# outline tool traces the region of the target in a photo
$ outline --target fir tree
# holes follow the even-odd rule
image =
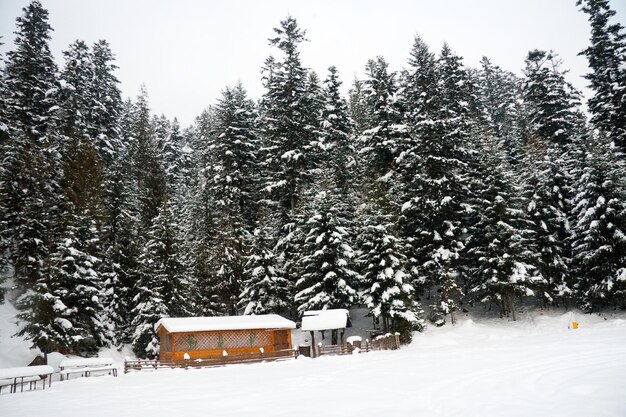
[[[9,52],[4,70],[5,113],[9,128],[9,140],[5,144],[0,175],[0,212],[2,252],[10,254],[8,261],[13,265],[17,283],[26,292],[18,304],[24,309],[22,316],[27,322],[23,332],[45,354],[58,343],[68,339],[62,335],[62,328],[54,312],[53,284],[49,275],[48,257],[58,236],[58,220],[61,194],[58,180],[61,176],[60,149],[56,115],[58,92],[57,70],[48,46],[51,28],[48,23],[48,14],[39,1],[33,1],[23,9],[23,16],[17,18],[17,27],[14,50]]]
[[[360,137],[361,146],[359,151],[363,159],[363,167],[375,181],[388,181],[388,175],[392,174],[394,160],[398,153],[402,134],[404,133],[405,127],[399,124],[401,120],[401,115],[395,103],[397,87],[395,78],[396,74],[388,72],[388,65],[382,56],[367,62],[366,69],[367,78],[364,80],[363,97],[367,110],[367,128]]]
[[[478,201],[474,205],[479,214],[479,218],[470,231],[467,254],[475,260],[474,279],[470,293],[482,302],[489,302],[501,306],[501,314],[512,315],[516,321],[516,312],[514,302],[516,297],[533,296],[536,288],[545,285],[545,279],[537,272],[535,255],[536,249],[532,243],[532,227],[521,207],[520,190],[513,187],[510,170],[506,165],[499,145],[490,139],[484,139],[481,155],[482,171],[485,177],[483,189],[477,192]]]
[[[560,62],[554,54],[538,50],[529,51],[526,59],[525,76],[523,91],[524,99],[529,106],[529,115],[534,133],[538,138],[561,144],[571,143],[572,137],[577,131],[582,119],[581,113],[575,111],[579,106],[580,93],[574,89],[572,85],[565,81],[564,74],[560,69]]]
[[[256,114],[253,104],[247,98],[244,88],[239,84],[235,87],[225,89],[222,98],[215,109],[215,125],[213,129],[213,142],[209,149],[209,162],[206,169],[207,182],[206,186],[216,208],[214,221],[215,231],[211,241],[214,251],[212,255],[212,267],[217,280],[223,283],[223,300],[229,307],[230,314],[237,314],[238,297],[241,292],[241,282],[247,249],[247,240],[256,215],[254,187],[255,183],[255,163],[257,143]]]
[[[457,263],[459,252],[463,250],[463,214],[462,203],[467,195],[466,165],[469,158],[467,148],[468,133],[470,129],[468,104],[467,75],[460,58],[452,53],[448,46],[444,45],[437,66],[437,87],[432,87],[433,79],[424,84],[429,88],[435,88],[438,93],[426,106],[431,115],[422,123],[418,118],[416,133],[420,144],[417,148],[417,170],[412,186],[415,196],[402,204],[403,228],[410,241],[412,252],[409,271],[415,286],[420,293],[432,286],[439,287],[440,300],[434,300],[434,316],[450,314],[454,323],[453,312],[458,308],[459,290],[455,281],[459,272]],[[420,53],[424,55],[422,61],[431,66],[427,52],[422,46]]]
[[[135,290],[132,326],[134,330],[132,342],[134,351],[137,356],[152,358],[159,354],[159,341],[153,327],[159,319],[171,316],[187,316],[190,312],[185,279],[185,270],[181,260],[180,246],[177,227],[173,220],[171,209],[168,203],[164,201],[147,234],[147,241],[139,258],[140,270],[139,278],[135,285]]]
[[[239,304],[244,310],[244,314],[255,314],[282,313],[289,311],[292,303],[292,294],[291,283],[284,275],[274,250],[273,233],[270,227],[264,223],[254,231],[254,238],[250,252],[245,265],[244,274],[245,278]]]
[[[310,175],[312,164],[311,148],[316,140],[314,133],[317,126],[316,120],[317,109],[311,108],[310,91],[308,72],[302,65],[298,48],[299,44],[305,40],[305,32],[299,28],[295,19],[290,17],[280,22],[280,27],[273,29],[277,37],[270,39],[270,44],[277,47],[282,53],[284,59],[268,61],[265,80],[266,92],[262,100],[264,109],[262,121],[267,160],[266,165],[272,175],[268,180],[267,189],[271,191],[274,200],[278,203],[283,216],[287,216],[298,204],[303,192],[311,180]]]
[[[328,190],[320,191],[315,198],[303,228],[304,243],[302,249],[302,256],[297,262],[297,267],[300,277],[296,283],[296,291],[295,300],[299,314],[309,310],[317,310],[337,308],[350,308],[357,300],[356,286],[360,277],[355,269],[355,253],[349,238],[349,224],[339,209],[339,204],[332,192],[336,192],[331,185]]]
[[[626,308],[626,237],[626,185],[624,181],[626,169],[612,145],[603,137],[591,138],[585,150],[582,173],[575,185],[576,193],[574,198],[573,221],[573,260],[575,273],[579,278],[576,284],[577,297],[583,309],[593,311],[603,306],[612,305]]]
[[[150,111],[147,94],[143,87],[134,107],[134,113],[132,119],[130,153],[133,163],[133,171],[138,197],[137,201],[142,230],[147,230],[151,225],[152,219],[157,216],[159,209],[167,194],[165,171],[159,156],[154,129],[150,121]]]
[[[389,215],[383,215],[377,203],[369,204],[362,215],[363,223],[357,242],[360,254],[358,260],[359,266],[362,276],[362,283],[364,301],[371,313],[375,324],[378,320],[382,320],[382,328],[385,332],[394,331],[400,332],[402,341],[406,343],[410,342],[412,330],[421,330],[423,326],[422,313],[420,306],[414,299],[414,290],[409,281],[409,277],[404,270],[406,259],[402,252],[401,244],[394,232],[394,223]]]
[[[331,65],[327,79],[324,82],[322,101],[323,105],[321,117],[320,140],[325,155],[324,162],[332,172],[333,180],[337,185],[341,199],[346,200],[352,197],[356,188],[354,177],[356,166],[356,156],[352,133],[352,124],[348,112],[347,104],[341,96],[340,91],[341,82],[338,77],[336,68]]]
[[[114,62],[115,58],[108,43],[104,40],[100,40],[92,46],[91,56],[93,71],[93,79],[91,85],[91,90],[93,105],[90,109],[90,118],[89,135],[94,141],[105,170],[111,165],[122,148],[119,120],[122,115],[123,105],[119,88],[119,82],[114,73],[117,67]]]
[[[591,45],[579,54],[586,56],[592,72],[584,76],[589,82],[590,87],[594,92],[594,96],[588,100],[588,108],[592,115],[591,122],[597,128],[618,145],[622,152],[626,152],[626,36],[623,25],[617,22],[611,22],[616,13],[610,7],[608,0],[578,0],[577,5],[588,15],[591,26]]]

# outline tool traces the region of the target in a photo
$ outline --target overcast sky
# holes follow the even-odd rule
[[[171,118],[177,116],[183,125],[189,124],[206,107],[215,102],[223,88],[241,80],[253,99],[259,98],[263,91],[260,79],[260,69],[265,59],[272,51],[267,41],[280,20],[289,14],[297,19],[310,41],[301,47],[303,64],[312,68],[324,79],[328,65],[336,65],[347,88],[355,76],[360,75],[368,59],[383,55],[394,70],[405,66],[414,35],[418,34],[437,52],[446,40],[468,66],[477,66],[481,56],[487,56],[503,68],[520,73],[526,53],[533,48],[553,50],[560,54],[566,68],[570,70],[569,79],[579,89],[585,90],[586,59],[576,54],[588,45],[589,31],[587,16],[577,10],[574,0],[461,0],[401,1],[385,0],[324,1],[240,0],[219,1],[97,0],[41,0],[49,11],[52,28],[52,51],[60,65],[67,45],[79,38],[91,43],[99,39],[107,39],[116,55],[122,91],[125,97],[136,97],[142,82],[147,86],[153,111]],[[0,35],[5,43],[0,50],[4,54],[11,49],[16,18],[29,0],[0,0]],[[626,23],[626,0],[612,0],[619,21]]]

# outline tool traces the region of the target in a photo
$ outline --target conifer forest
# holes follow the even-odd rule
[[[64,48],[64,64],[58,67],[50,49],[52,30],[47,9],[37,0],[33,0],[15,21],[15,46],[0,58],[0,259],[4,279],[11,279],[19,296],[15,301],[25,326],[19,332],[43,352],[93,354],[103,347],[131,344],[137,357],[152,358],[160,351],[153,325],[162,317],[207,316],[276,313],[297,319],[306,310],[366,306],[379,329],[399,332],[404,343],[427,324],[453,326],[460,311],[474,307],[514,320],[524,306],[568,310],[626,309],[626,31],[614,18],[608,0],[579,0],[574,4],[588,19],[591,35],[587,47],[579,53],[588,60],[589,101],[573,87],[558,51],[529,50],[519,68],[505,69],[486,56],[476,68],[466,64],[451,44],[435,49],[421,38],[406,39],[408,54],[401,70],[393,72],[383,55],[363,63],[364,76],[355,79],[332,66],[322,75],[310,70],[300,56],[301,42],[309,41],[305,29],[290,15],[266,30],[273,52],[259,68],[265,92],[252,98],[241,83],[225,87],[189,127],[152,112],[147,90],[124,100],[116,77],[116,56],[105,39],[92,44],[78,40]]]

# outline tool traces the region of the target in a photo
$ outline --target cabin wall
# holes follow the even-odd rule
[[[236,331],[224,331],[177,333],[172,334],[172,347],[171,360],[178,361],[184,360],[184,354],[188,353],[191,359],[222,357],[224,349],[230,355],[260,354],[260,347],[267,353],[279,350],[291,349],[291,330],[240,330]],[[171,356],[161,350],[166,356]]]

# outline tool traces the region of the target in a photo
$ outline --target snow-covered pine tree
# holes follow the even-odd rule
[[[122,148],[119,120],[122,114],[123,106],[120,90],[118,86],[119,82],[114,73],[117,67],[114,62],[115,58],[108,43],[103,39],[93,44],[91,52],[93,71],[93,78],[91,88],[92,97],[94,104],[89,113],[89,136],[95,140],[99,155],[106,173],[107,168],[112,164],[117,154]]]
[[[255,191],[256,181],[255,162],[258,143],[256,124],[257,115],[252,101],[248,99],[243,86],[239,84],[234,87],[225,89],[219,102],[215,107],[215,123],[212,128],[212,142],[208,152],[205,174],[207,179],[206,188],[214,206],[214,233],[210,240],[213,250],[211,256],[211,267],[217,280],[223,284],[221,296],[230,314],[237,314],[238,297],[241,293],[241,282],[251,230],[255,223],[256,213],[256,198]]]
[[[141,230],[145,231],[149,229],[153,218],[157,216],[162,203],[166,198],[167,192],[165,171],[158,152],[154,128],[151,122],[147,92],[143,86],[134,106],[134,111],[131,132],[131,142],[129,146],[130,155],[132,159],[133,175],[136,184],[138,212],[141,222]]]
[[[293,299],[292,290],[292,283],[285,277],[274,250],[275,243],[273,239],[274,233],[269,225],[270,213],[265,213],[261,218],[260,226],[254,230],[254,235],[249,254],[246,261],[244,272],[243,290],[240,296],[239,304],[244,310],[244,314],[252,314],[285,313],[291,309]]]
[[[469,232],[470,237],[467,244],[467,256],[471,258],[474,266],[470,294],[482,302],[488,302],[500,306],[502,315],[511,315],[516,321],[515,298],[535,295],[535,288],[545,286],[545,281],[536,268],[536,250],[532,238],[532,224],[528,219],[522,206],[521,191],[513,182],[510,169],[507,165],[501,145],[491,138],[484,138],[481,153],[481,168],[484,178],[484,187],[476,192],[477,201],[473,204],[478,214],[478,219]]]
[[[397,90],[396,73],[388,71],[388,65],[383,57],[377,57],[376,60],[369,60],[366,66],[366,78],[363,82],[363,100],[366,105],[367,117],[367,128],[359,138],[360,144],[359,152],[363,162],[362,168],[373,181],[368,187],[381,187],[386,190],[390,186],[382,183],[388,182],[393,174],[394,166],[394,160],[400,150],[400,143],[405,132],[405,126],[401,124],[402,116],[396,103],[396,94]]]
[[[357,244],[359,251],[358,264],[361,277],[362,296],[373,317],[375,327],[380,319],[384,331],[399,332],[404,343],[410,342],[413,330],[422,330],[424,323],[422,317],[422,310],[418,302],[414,298],[414,289],[409,282],[410,278],[404,269],[406,261],[400,239],[396,235],[394,222],[390,215],[383,214],[379,201],[373,201],[363,204],[360,217],[362,222],[361,229],[358,235]]]
[[[571,143],[573,133],[577,131],[581,123],[584,119],[580,112],[574,111],[580,106],[580,93],[569,83],[565,79],[566,71],[560,71],[560,61],[554,53],[538,50],[533,50],[528,53],[525,63],[525,77],[522,88],[524,99],[528,106],[530,119],[534,133],[539,138],[563,145]]]
[[[0,227],[2,251],[10,256],[7,260],[13,265],[17,284],[26,292],[18,301],[27,323],[23,333],[46,354],[53,345],[54,327],[58,328],[53,308],[54,304],[47,260],[51,247],[58,237],[57,228],[61,194],[58,181],[61,176],[60,147],[56,116],[58,89],[57,70],[48,46],[51,28],[48,23],[48,14],[39,1],[33,1],[23,9],[23,15],[17,18],[17,29],[14,44],[16,48],[8,53],[3,75],[5,84],[5,119],[9,129],[9,141],[5,145],[0,173]]]
[[[350,237],[350,223],[341,209],[341,204],[336,195],[336,187],[328,175],[324,173],[320,176],[318,188],[319,192],[310,200],[301,231],[304,241],[302,245],[300,257],[296,262],[296,268],[299,278],[296,283],[295,303],[300,314],[308,310],[317,310],[337,308],[350,308],[357,300],[357,294],[356,290],[359,279],[359,275],[355,267],[355,254]]]
[[[273,59],[266,62],[265,86],[266,91],[262,99],[263,113],[261,120],[263,130],[266,164],[269,174],[267,189],[271,191],[272,199],[278,203],[282,216],[288,219],[288,214],[297,207],[303,192],[311,181],[312,158],[311,149],[317,139],[314,134],[319,124],[311,122],[316,119],[319,109],[311,108],[309,77],[308,72],[302,65],[298,45],[305,40],[305,31],[301,30],[293,17],[287,17],[278,28],[274,28],[275,38],[270,39],[270,45],[278,47],[282,54],[282,59]],[[285,219],[284,224],[290,221]]]
[[[616,13],[611,8],[608,0],[578,0],[577,5],[588,15],[591,26],[591,45],[579,54],[586,56],[592,72],[585,76],[595,95],[588,100],[588,108],[592,115],[591,123],[619,146],[622,153],[626,153],[626,35],[623,25],[618,22],[612,22]]]
[[[100,347],[108,345],[112,339],[112,324],[106,322],[102,282],[99,272],[99,265],[102,253],[102,245],[100,241],[100,222],[103,216],[102,191],[102,166],[95,139],[89,135],[91,125],[90,112],[95,106],[95,99],[92,94],[91,84],[94,76],[90,50],[83,41],[75,41],[64,54],[67,62],[61,75],[62,85],[60,96],[60,126],[65,144],[62,154],[63,170],[61,185],[63,192],[62,220],[60,224],[60,240],[50,258],[52,274],[59,274],[57,281],[65,285],[67,298],[61,300],[76,312],[70,320],[82,340],[74,343],[73,350],[93,353]]]
[[[616,306],[626,309],[626,169],[623,160],[610,140],[601,135],[587,139],[581,174],[575,185],[576,194],[573,200],[574,207],[572,215],[573,242],[572,243],[574,271],[578,278],[574,288],[581,307],[587,311],[593,311],[605,306]]]
[[[420,199],[424,185],[423,162],[428,158],[426,145],[433,142],[436,133],[434,120],[438,120],[436,100],[438,96],[437,87],[437,71],[435,55],[429,50],[428,45],[417,35],[409,56],[409,68],[403,72],[400,82],[399,101],[403,110],[403,123],[407,126],[408,134],[396,161],[402,178],[396,185],[399,189],[394,191],[398,193],[402,208],[398,221],[399,229],[406,245],[404,252],[408,255],[406,270],[414,279],[418,276],[417,268],[421,266],[424,260],[416,258],[417,252],[415,247],[417,234],[424,226],[419,206],[423,203]],[[419,294],[432,283],[423,281],[417,288]]]
[[[355,177],[356,171],[356,153],[352,131],[352,124],[348,112],[347,104],[341,96],[340,90],[341,82],[338,77],[336,66],[332,66],[328,68],[329,73],[324,83],[322,102],[322,109],[320,135],[320,141],[324,154],[323,163],[331,170],[331,174],[340,194],[340,199],[346,202],[353,198],[357,186]]]
[[[529,137],[526,141],[527,151],[524,157],[525,163],[524,172],[529,200],[528,211],[536,226],[535,238],[540,257],[538,267],[546,281],[547,287],[538,290],[537,296],[547,303],[558,303],[569,305],[573,284],[569,269],[571,258],[571,237],[569,220],[573,182],[572,173],[578,153],[579,139],[584,126],[584,119],[579,110],[579,93],[564,79],[565,72],[560,70],[560,63],[555,54],[534,50],[527,55],[525,72],[526,77],[523,82],[522,91],[529,118]]]
[[[132,326],[134,330],[132,342],[134,351],[138,357],[145,357],[152,358],[159,354],[159,341],[154,329],[154,325],[160,318],[172,316],[177,317],[190,315],[190,304],[189,289],[185,277],[185,267],[181,261],[182,257],[178,226],[174,220],[172,210],[169,204],[166,200],[161,206],[147,234],[147,241],[139,258],[140,268],[139,278],[135,285],[135,291]]]
[[[303,210],[304,194],[312,183],[316,166],[316,156],[313,151],[317,148],[321,109],[317,107],[319,100],[319,90],[313,83],[308,70],[303,67],[300,59],[299,46],[305,39],[305,32],[299,28],[295,19],[287,16],[274,31],[277,37],[270,39],[270,44],[277,47],[281,53],[280,59],[267,59],[264,69],[264,84],[266,91],[261,100],[262,156],[263,177],[268,198],[274,203],[278,236],[276,250],[283,271],[290,280],[294,280],[292,268],[300,252],[298,236],[299,213]]]
[[[191,284],[195,294],[193,298],[195,314],[206,316],[213,316],[227,313],[227,308],[221,297],[221,283],[217,281],[214,268],[211,262],[212,239],[216,231],[213,197],[208,186],[209,178],[210,149],[215,139],[212,132],[213,127],[216,123],[216,113],[214,107],[209,107],[196,119],[190,139],[190,145],[193,150],[189,187],[187,193],[187,205],[182,222],[185,238],[184,244],[189,255],[189,263],[192,280]]]
[[[468,106],[469,98],[467,87],[468,77],[459,57],[445,44],[436,66],[437,75],[436,94],[427,105],[433,115],[428,114],[423,121],[417,120],[415,133],[419,144],[416,153],[418,168],[411,187],[417,194],[402,204],[403,227],[405,235],[411,238],[410,273],[418,294],[434,286],[439,290],[437,298],[433,301],[432,318],[441,323],[444,315],[450,313],[454,323],[453,312],[457,309],[460,298],[460,291],[457,284],[459,252],[463,249],[463,222],[464,216],[462,205],[467,198],[466,168],[469,158],[467,145],[470,123]],[[425,65],[431,65],[427,50],[422,45],[419,52]],[[432,80],[425,84],[431,89]]]

